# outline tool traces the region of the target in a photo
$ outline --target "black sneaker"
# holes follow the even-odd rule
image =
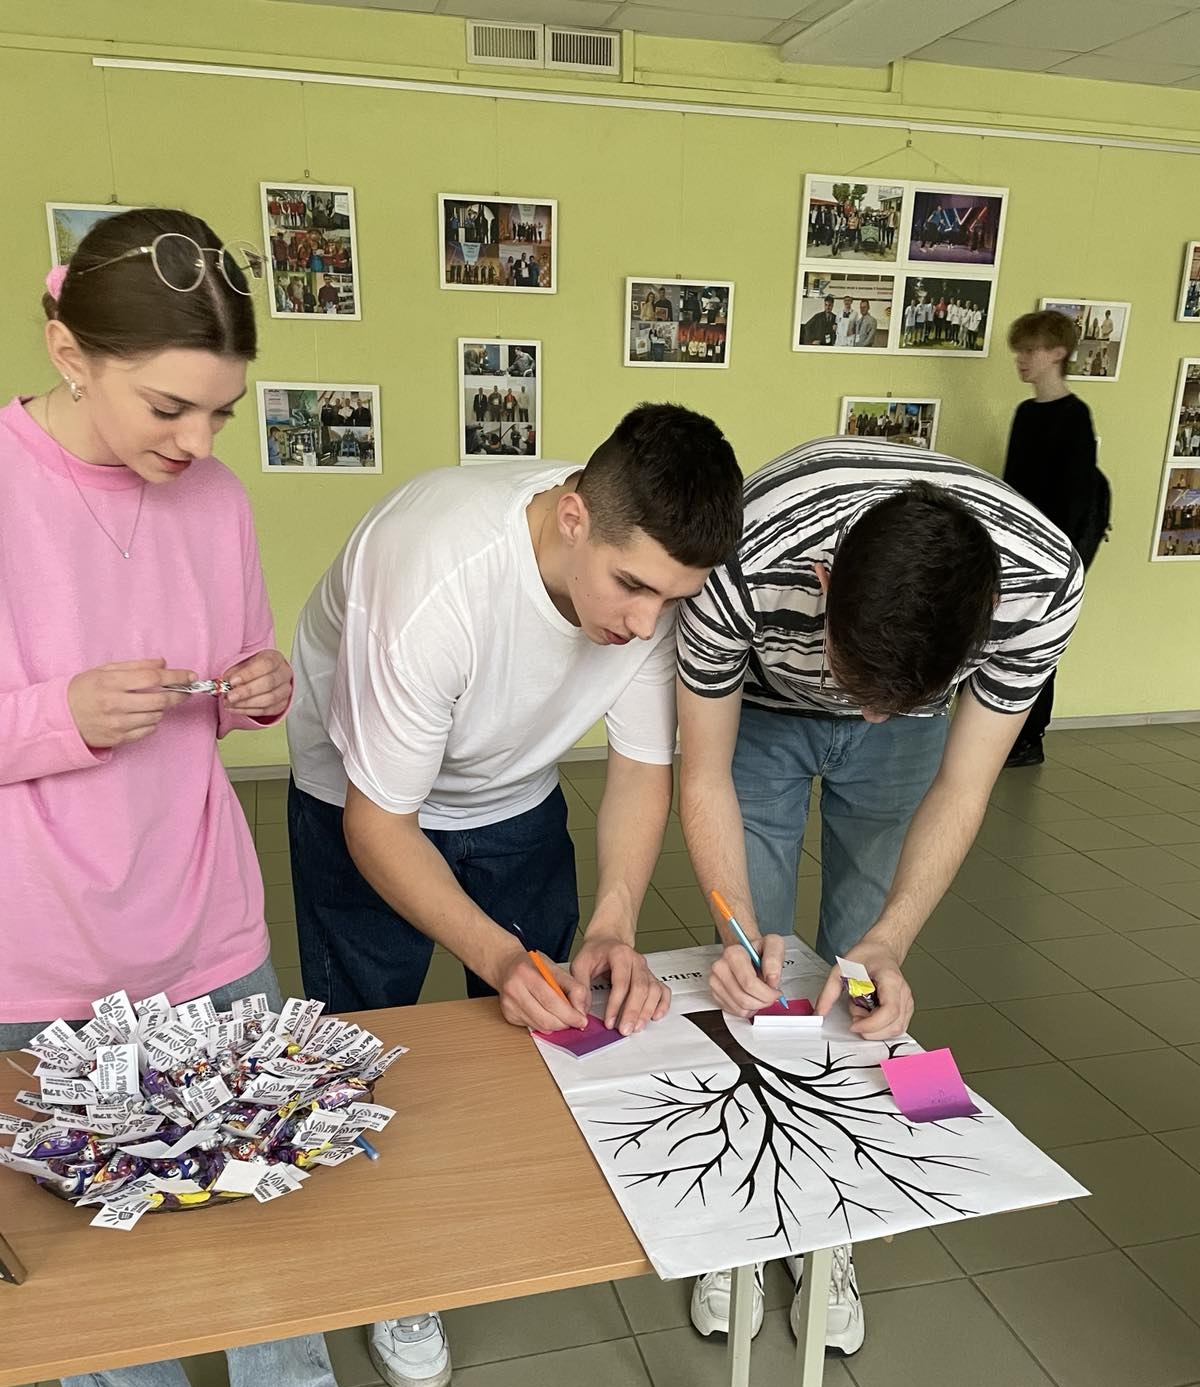
[[[1045,758],[1041,738],[1030,742],[1019,742],[1014,746],[1004,764],[1005,768],[1016,768],[1034,766],[1044,764]]]

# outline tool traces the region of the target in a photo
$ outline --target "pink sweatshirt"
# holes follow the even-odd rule
[[[162,656],[171,667],[211,677],[275,642],[248,499],[234,475],[214,457],[194,462],[185,474],[162,485],[147,485],[130,559],[125,560],[92,518],[71,480],[73,474],[104,527],[125,546],[134,523],[141,480],[127,468],[65,463],[61,450],[15,400],[0,410],[0,1022],[89,1017],[91,1000],[123,986],[134,1000],[163,989],[174,1003],[236,979],[260,965],[268,954],[261,876],[248,826],[217,752],[217,739],[235,727],[256,728],[264,723],[226,710],[223,700],[196,694],[168,713],[150,737],[108,750],[92,750],[83,742],[69,711],[66,687],[75,674],[106,663]]]

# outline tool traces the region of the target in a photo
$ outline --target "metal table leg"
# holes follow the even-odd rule
[[[800,1302],[800,1321],[797,1347],[795,1381],[796,1387],[821,1387],[824,1371],[825,1345],[828,1305],[828,1291],[832,1270],[833,1252],[830,1247],[805,1254],[803,1280]]]
[[[755,1284],[755,1264],[735,1268],[732,1279],[728,1344],[731,1387],[749,1387],[750,1354],[753,1334],[753,1296]]]

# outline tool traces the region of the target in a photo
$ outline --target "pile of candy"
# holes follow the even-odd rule
[[[312,1165],[336,1165],[371,1149],[361,1133],[382,1130],[395,1111],[370,1102],[375,1081],[406,1048],[400,1045],[384,1053],[382,1042],[368,1031],[334,1018],[321,1019],[322,1002],[290,998],[276,1016],[262,993],[235,1001],[230,1011],[218,1013],[208,995],[173,1007],[162,993],[133,1004],[122,990],[93,1003],[94,1018],[77,1031],[58,1019],[33,1038],[25,1049],[36,1058],[40,1091],[20,1091],[15,1101],[41,1117],[38,1121],[0,1114],[0,1134],[14,1137],[11,1147],[0,1145],[0,1165],[31,1175],[54,1192],[80,1205],[100,1205],[93,1226],[128,1229],[150,1210],[187,1208],[251,1196],[263,1203],[299,1188]]]

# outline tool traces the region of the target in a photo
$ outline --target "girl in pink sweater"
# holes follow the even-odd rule
[[[50,1019],[89,1017],[91,1000],[123,987],[136,999],[163,990],[174,1003],[210,991],[219,1010],[235,997],[263,990],[279,1005],[264,919],[262,883],[248,827],[217,753],[217,740],[234,728],[257,728],[283,717],[291,696],[291,668],[276,649],[248,500],[235,476],[211,455],[212,440],[241,398],[257,342],[245,260],[225,251],[207,224],[183,212],[139,208],[101,221],[85,237],[69,266],[48,276],[46,346],[61,383],[45,395],[17,398],[0,411],[0,927],[0,1050],[21,1046]],[[322,1338],[314,1337],[230,1351],[231,1382],[335,1387]],[[185,1382],[179,1363],[167,1362],[66,1380],[77,1387],[167,1387]],[[230,681],[227,694],[181,693],[163,687],[202,678]]]

